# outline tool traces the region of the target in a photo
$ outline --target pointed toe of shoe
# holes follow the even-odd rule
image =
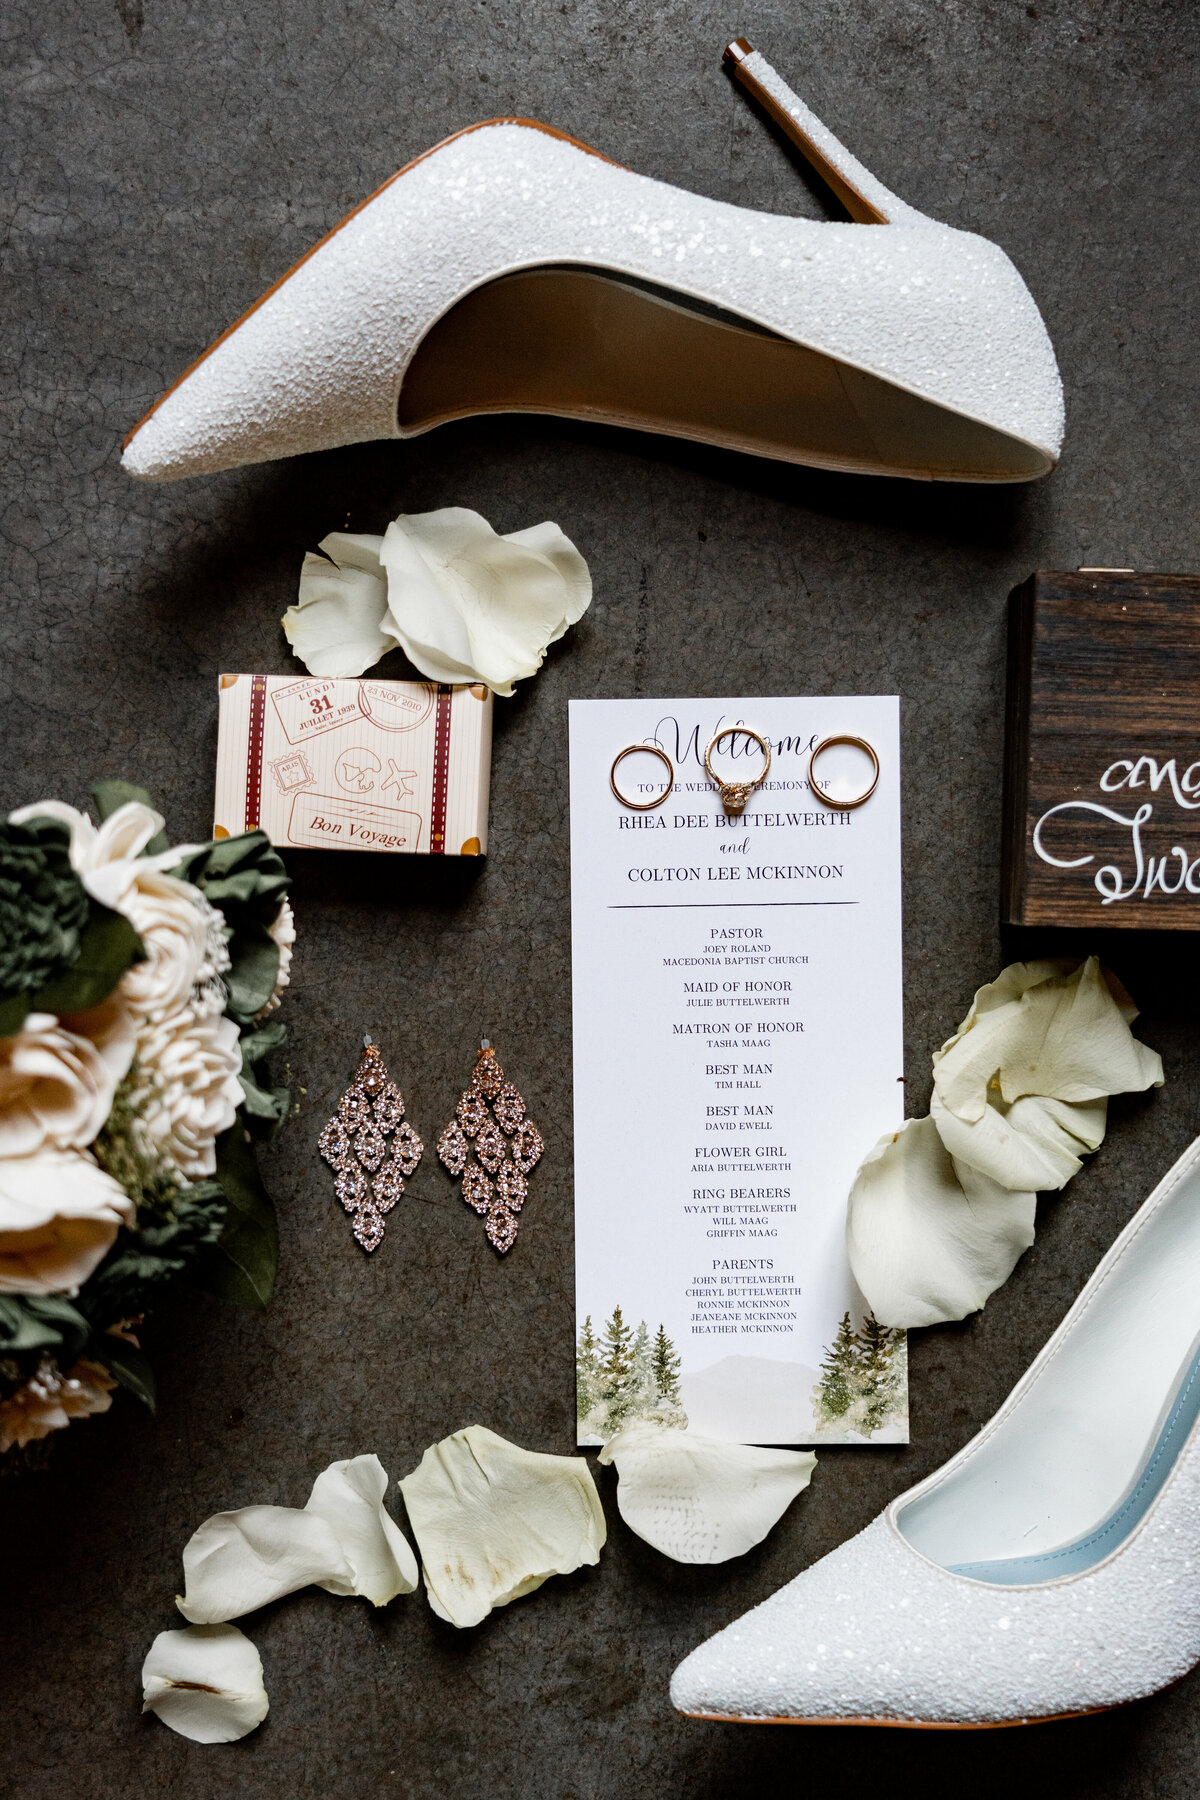
[[[770,1711],[770,1690],[753,1645],[731,1635],[733,1627],[696,1648],[677,1668],[670,1682],[671,1704],[683,1714],[700,1718],[764,1719],[783,1715]]]
[[[121,466],[126,473],[136,479],[155,482],[204,471],[190,468],[183,447],[172,441],[174,433],[163,429],[157,412],[150,416],[129,435],[122,449]]]
[[[886,1562],[890,1548],[877,1520],[873,1526],[693,1651],[676,1670],[671,1683],[671,1701],[678,1710],[691,1716],[752,1721],[826,1721],[904,1717],[912,1705],[899,1672],[885,1652],[881,1659],[877,1633],[872,1633],[863,1608],[875,1582],[868,1572],[877,1562]]]

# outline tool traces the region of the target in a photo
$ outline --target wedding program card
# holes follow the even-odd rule
[[[847,1195],[861,1158],[903,1119],[898,700],[892,697],[575,701],[570,706],[577,1315],[579,1444],[598,1444],[634,1418],[654,1417],[731,1441],[771,1444],[908,1441],[905,1338],[876,1325],[852,1280],[843,1243]],[[706,744],[718,729],[744,720],[773,744],[771,773],[738,816],[727,816],[702,764]],[[864,737],[877,751],[881,775],[871,799],[851,812],[826,807],[808,788],[810,748],[833,733]],[[664,804],[644,813],[625,808],[610,790],[610,765],[625,745],[656,742],[674,762],[675,783]],[[626,795],[636,798],[640,758],[627,760],[617,774]],[[755,748],[741,739],[746,769],[759,767]],[[656,778],[651,765],[639,775],[650,798]]]

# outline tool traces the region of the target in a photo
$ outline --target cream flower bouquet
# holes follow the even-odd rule
[[[288,980],[294,934],[284,866],[261,831],[196,847],[170,847],[145,793],[122,782],[104,782],[93,790],[99,822],[57,801],[25,807],[0,824],[0,1457],[82,1417],[107,1410],[119,1384],[153,1407],[155,1379],[135,1336],[138,1322],[179,1281],[188,1281],[239,1305],[265,1307],[273,1289],[277,1250],[275,1214],[258,1176],[251,1137],[271,1135],[287,1114],[289,1093],[259,1080],[259,1064],[284,1041],[284,1027],[270,1017]]]

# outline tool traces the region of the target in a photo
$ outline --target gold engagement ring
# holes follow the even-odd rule
[[[709,779],[719,788],[725,812],[730,815],[738,815],[742,813],[753,791],[765,781],[771,766],[771,749],[768,740],[761,734],[751,728],[738,724],[718,731],[709,741],[704,754],[704,766]],[[760,773],[745,781],[725,781],[713,768],[711,758],[717,746],[723,739],[740,735],[750,739],[762,749],[764,760]]]

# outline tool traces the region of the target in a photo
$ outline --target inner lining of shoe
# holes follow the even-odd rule
[[[1107,1557],[1137,1527],[1164,1484],[1200,1412],[1200,1350],[1189,1366],[1167,1418],[1143,1469],[1124,1501],[1094,1530],[1064,1546],[1031,1555],[951,1565],[950,1572],[1003,1586],[1042,1582],[1082,1572]]]
[[[398,423],[406,436],[463,416],[494,412],[537,412],[695,438],[782,459],[855,472],[997,482],[1026,480],[1046,472],[1051,461],[1037,449],[712,307],[638,280],[571,266],[549,266],[503,276],[466,296],[429,330],[406,373],[399,400]]]
[[[896,1513],[897,1528],[915,1548],[944,1569],[1003,1585],[1047,1581],[1086,1570],[1112,1553],[1145,1518],[1200,1417],[1200,1313],[1200,1158],[1185,1165],[1099,1280],[1067,1333],[978,1443]]]

